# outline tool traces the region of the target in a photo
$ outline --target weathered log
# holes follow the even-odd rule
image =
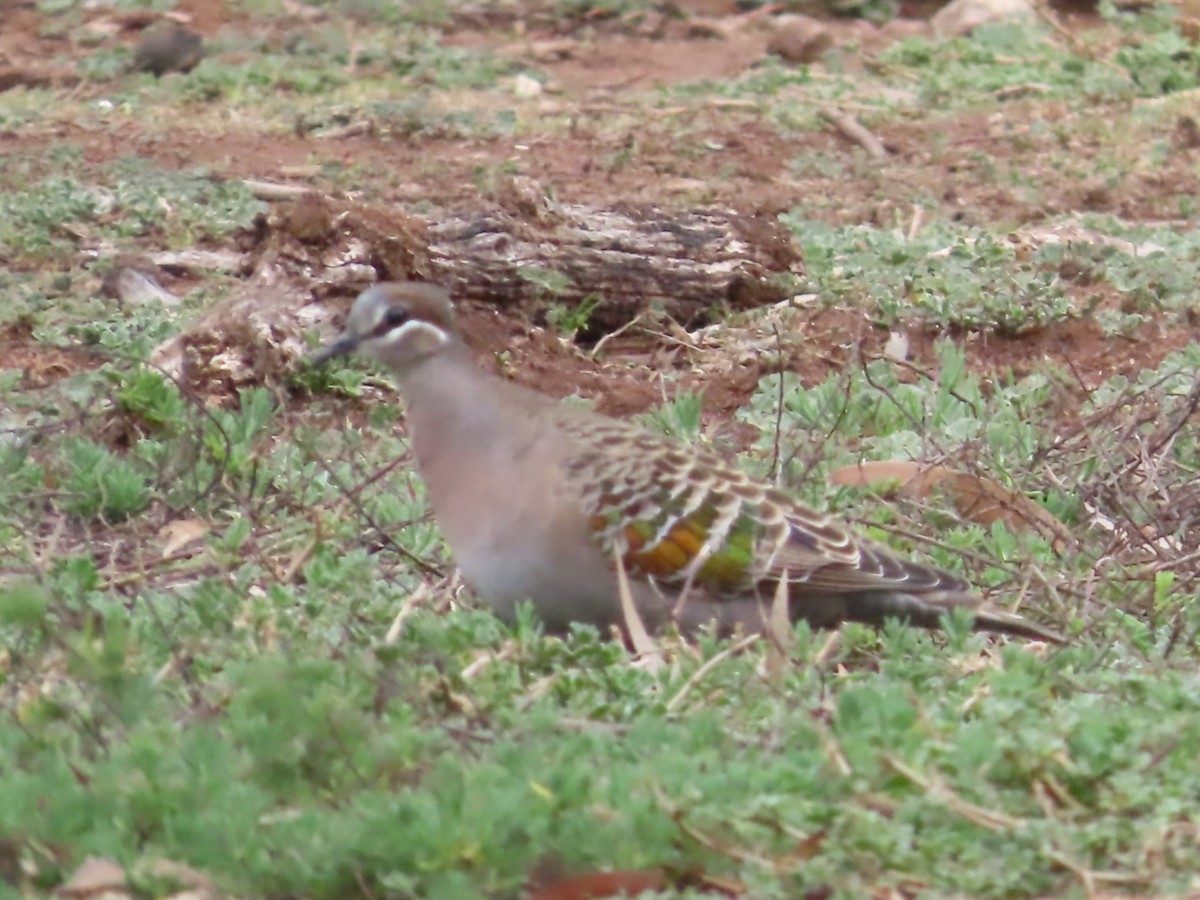
[[[436,280],[454,285],[458,296],[537,308],[552,303],[572,307],[593,297],[600,302],[589,319],[601,333],[621,326],[652,305],[687,327],[705,323],[718,313],[770,304],[785,298],[803,271],[800,252],[790,233],[777,221],[715,209],[669,213],[653,207],[600,208],[550,202],[533,184],[516,184],[513,197],[494,210],[466,210],[427,222],[429,262]]]
[[[582,302],[600,301],[588,317],[588,329],[596,337],[620,327],[653,306],[686,327],[701,325],[724,312],[773,303],[789,296],[802,269],[800,253],[789,232],[775,221],[721,210],[669,213],[653,208],[601,208],[553,203],[531,182],[515,180],[511,189],[493,206],[422,217],[311,193],[282,204],[241,237],[247,281],[178,336],[157,349],[153,361],[185,381],[222,393],[246,384],[268,381],[304,350],[304,335],[333,315],[333,309],[373,281],[413,279],[449,284],[456,298],[512,305],[535,321],[553,305],[569,309]]]
[[[803,270],[799,248],[786,228],[773,219],[715,209],[669,213],[653,207],[599,207],[554,203],[528,179],[516,179],[495,205],[463,209],[422,217],[310,195],[284,209],[271,221],[263,252],[294,258],[320,279],[323,266],[331,282],[344,283],[345,266],[370,265],[382,280],[416,278],[452,285],[456,297],[517,306],[536,317],[553,303],[568,308],[588,300],[600,300],[590,324],[601,333],[616,329],[653,305],[686,327],[704,324],[720,313],[778,302],[790,294]]]

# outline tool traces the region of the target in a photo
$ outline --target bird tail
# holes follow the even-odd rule
[[[965,608],[974,615],[974,630],[1006,634],[1061,645],[1067,643],[1061,635],[1013,613],[980,606],[978,597],[967,592],[949,591],[914,593],[875,590],[848,593],[836,598],[835,610],[826,605],[823,611],[832,619],[844,619],[879,625],[889,618],[899,619],[919,627],[937,629],[941,627],[942,617],[952,609]],[[815,620],[826,617],[806,615],[804,611],[796,610],[802,616],[819,625],[835,624]]]

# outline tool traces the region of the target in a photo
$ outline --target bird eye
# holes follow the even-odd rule
[[[410,319],[410,314],[408,310],[399,306],[394,306],[388,308],[372,332],[375,337],[382,337],[396,327],[403,324]]]

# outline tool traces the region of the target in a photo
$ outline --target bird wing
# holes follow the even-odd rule
[[[1014,614],[982,608],[968,581],[935,567],[905,559],[885,547],[859,537],[827,515],[808,509],[778,490],[746,475],[711,452],[681,446],[629,423],[589,416],[567,419],[560,428],[568,440],[565,477],[573,486],[593,536],[607,559],[618,553],[629,576],[695,588],[716,601],[735,601],[751,595],[768,598],[785,575],[794,614],[824,626],[845,618],[879,623],[889,617],[903,618],[925,627],[935,627],[946,610],[964,605],[974,611],[976,627],[1062,644],[1064,638]]]
[[[849,591],[881,589],[926,593],[942,591],[964,593],[971,591],[969,583],[963,579],[937,568],[903,558],[887,548],[856,536],[827,517],[813,512],[793,502],[785,514],[790,526],[788,538],[773,561],[768,574],[777,577],[786,570],[790,582],[800,582],[814,589]]]
[[[566,464],[593,533],[606,557],[618,551],[630,576],[704,587],[717,596],[741,595],[776,581],[785,570],[793,590],[846,591],[900,589],[919,591],[967,589],[966,582],[932,568],[907,561],[883,548],[860,539],[827,516],[801,506],[779,490],[753,479],[712,452],[680,445],[630,424],[609,419],[567,418],[562,427],[574,440]]]

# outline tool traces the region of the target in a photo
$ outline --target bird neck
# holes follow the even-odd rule
[[[505,381],[477,367],[465,345],[460,340],[453,340],[437,352],[400,373],[400,386],[406,402],[407,421],[418,463],[423,470],[449,455],[486,443],[503,417],[500,398],[505,388]]]

